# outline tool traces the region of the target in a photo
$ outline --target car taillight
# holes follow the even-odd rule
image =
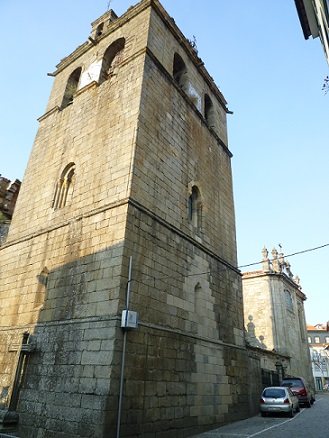
[[[264,399],[261,398],[260,400],[260,404],[264,404],[265,403]]]
[[[299,391],[299,394],[303,396],[306,396],[307,394],[305,389],[303,389]]]
[[[284,401],[284,404],[289,404],[290,403],[288,398],[287,397]]]

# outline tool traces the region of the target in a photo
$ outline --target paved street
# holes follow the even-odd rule
[[[329,393],[326,394],[316,394],[316,401],[311,409],[307,408],[302,408],[299,414],[295,414],[295,418],[289,418],[285,416],[273,416],[264,418],[259,415],[211,431],[196,435],[190,438],[251,438],[255,437],[260,438],[329,438]],[[10,438],[12,435],[7,431],[8,435],[4,434],[0,433],[0,438]]]
[[[260,414],[251,418],[216,429],[202,434],[196,435],[192,438],[251,438],[255,437],[260,438],[307,438],[311,437],[315,438],[319,437],[324,438],[329,437],[329,395],[325,394],[317,394],[316,401],[311,409],[307,408],[303,408],[300,413],[296,414],[294,418],[290,418],[282,416],[275,416],[263,418]]]

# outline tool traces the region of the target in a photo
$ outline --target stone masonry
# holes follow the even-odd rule
[[[283,252],[273,248],[271,261],[268,256],[268,251],[264,247],[263,252],[262,270],[243,273],[244,318],[248,345],[258,350],[258,354],[262,357],[262,364],[263,372],[278,372],[280,377],[285,376],[302,376],[312,383],[312,372],[307,338],[304,305],[306,297],[301,288],[298,277],[293,276],[289,262],[285,260]]]
[[[227,145],[226,102],[189,41],[185,38],[157,0],[143,0],[120,17],[109,11],[92,23],[92,32],[88,40],[57,65],[53,87],[45,113],[42,117],[25,174],[8,238],[0,250],[0,401],[4,419],[12,413],[19,415],[19,432],[23,438],[84,437],[114,437],[117,431],[123,342],[126,338],[120,437],[186,437],[233,420],[245,418],[249,414],[248,355],[245,347],[241,276],[237,268],[234,210],[230,152]],[[139,327],[125,332],[121,327],[121,313],[125,309],[128,284],[129,260],[132,260],[129,309],[138,312]],[[24,332],[27,344],[21,345]]]
[[[0,247],[6,239],[9,229],[10,223],[15,207],[16,202],[20,188],[21,182],[17,179],[12,182],[8,179],[3,177],[0,174]]]

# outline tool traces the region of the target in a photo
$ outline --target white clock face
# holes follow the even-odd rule
[[[82,88],[90,83],[94,81],[98,81],[100,73],[101,67],[101,60],[90,65],[88,69],[84,71],[82,75],[80,84],[80,88]]]

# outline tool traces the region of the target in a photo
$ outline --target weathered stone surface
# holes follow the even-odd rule
[[[19,416],[17,412],[15,411],[4,410],[0,410],[0,424],[5,424],[3,425],[17,423],[19,418]]]
[[[86,43],[58,64],[46,112],[42,117],[16,207],[16,212],[6,244],[1,248],[0,299],[1,325],[0,337],[2,402],[5,407],[9,401],[19,350],[9,348],[14,344],[19,346],[22,332],[28,329],[35,337],[37,347],[24,371],[24,381],[19,401],[20,429],[23,437],[115,437],[117,421],[123,339],[121,312],[126,306],[129,260],[131,256],[130,309],[139,312],[139,327],[127,333],[120,437],[180,437],[247,416],[249,410],[247,381],[249,358],[244,346],[242,291],[240,274],[237,269],[231,166],[226,133],[226,103],[191,46],[157,1],[144,0],[121,17],[109,23],[110,12],[104,16],[104,31],[99,37]],[[124,48],[117,63],[107,78],[93,80],[75,93],[72,102],[64,106],[70,75],[81,68],[84,80],[91,64],[101,60],[112,43],[118,44],[124,37]],[[183,59],[187,72],[185,87],[181,87],[173,71],[175,52]],[[65,199],[54,203],[66,169],[74,170]],[[211,101],[214,118],[205,113],[206,94]]]
[[[261,357],[263,370],[278,374],[281,379],[283,374],[290,376],[302,376],[311,382],[313,379],[307,338],[304,305],[306,298],[297,279],[294,279],[290,269],[290,264],[284,260],[284,255],[273,248],[272,254],[274,258],[271,262],[268,258],[268,251],[264,247],[262,270],[244,273],[243,278],[244,314],[246,338],[253,351]]]

